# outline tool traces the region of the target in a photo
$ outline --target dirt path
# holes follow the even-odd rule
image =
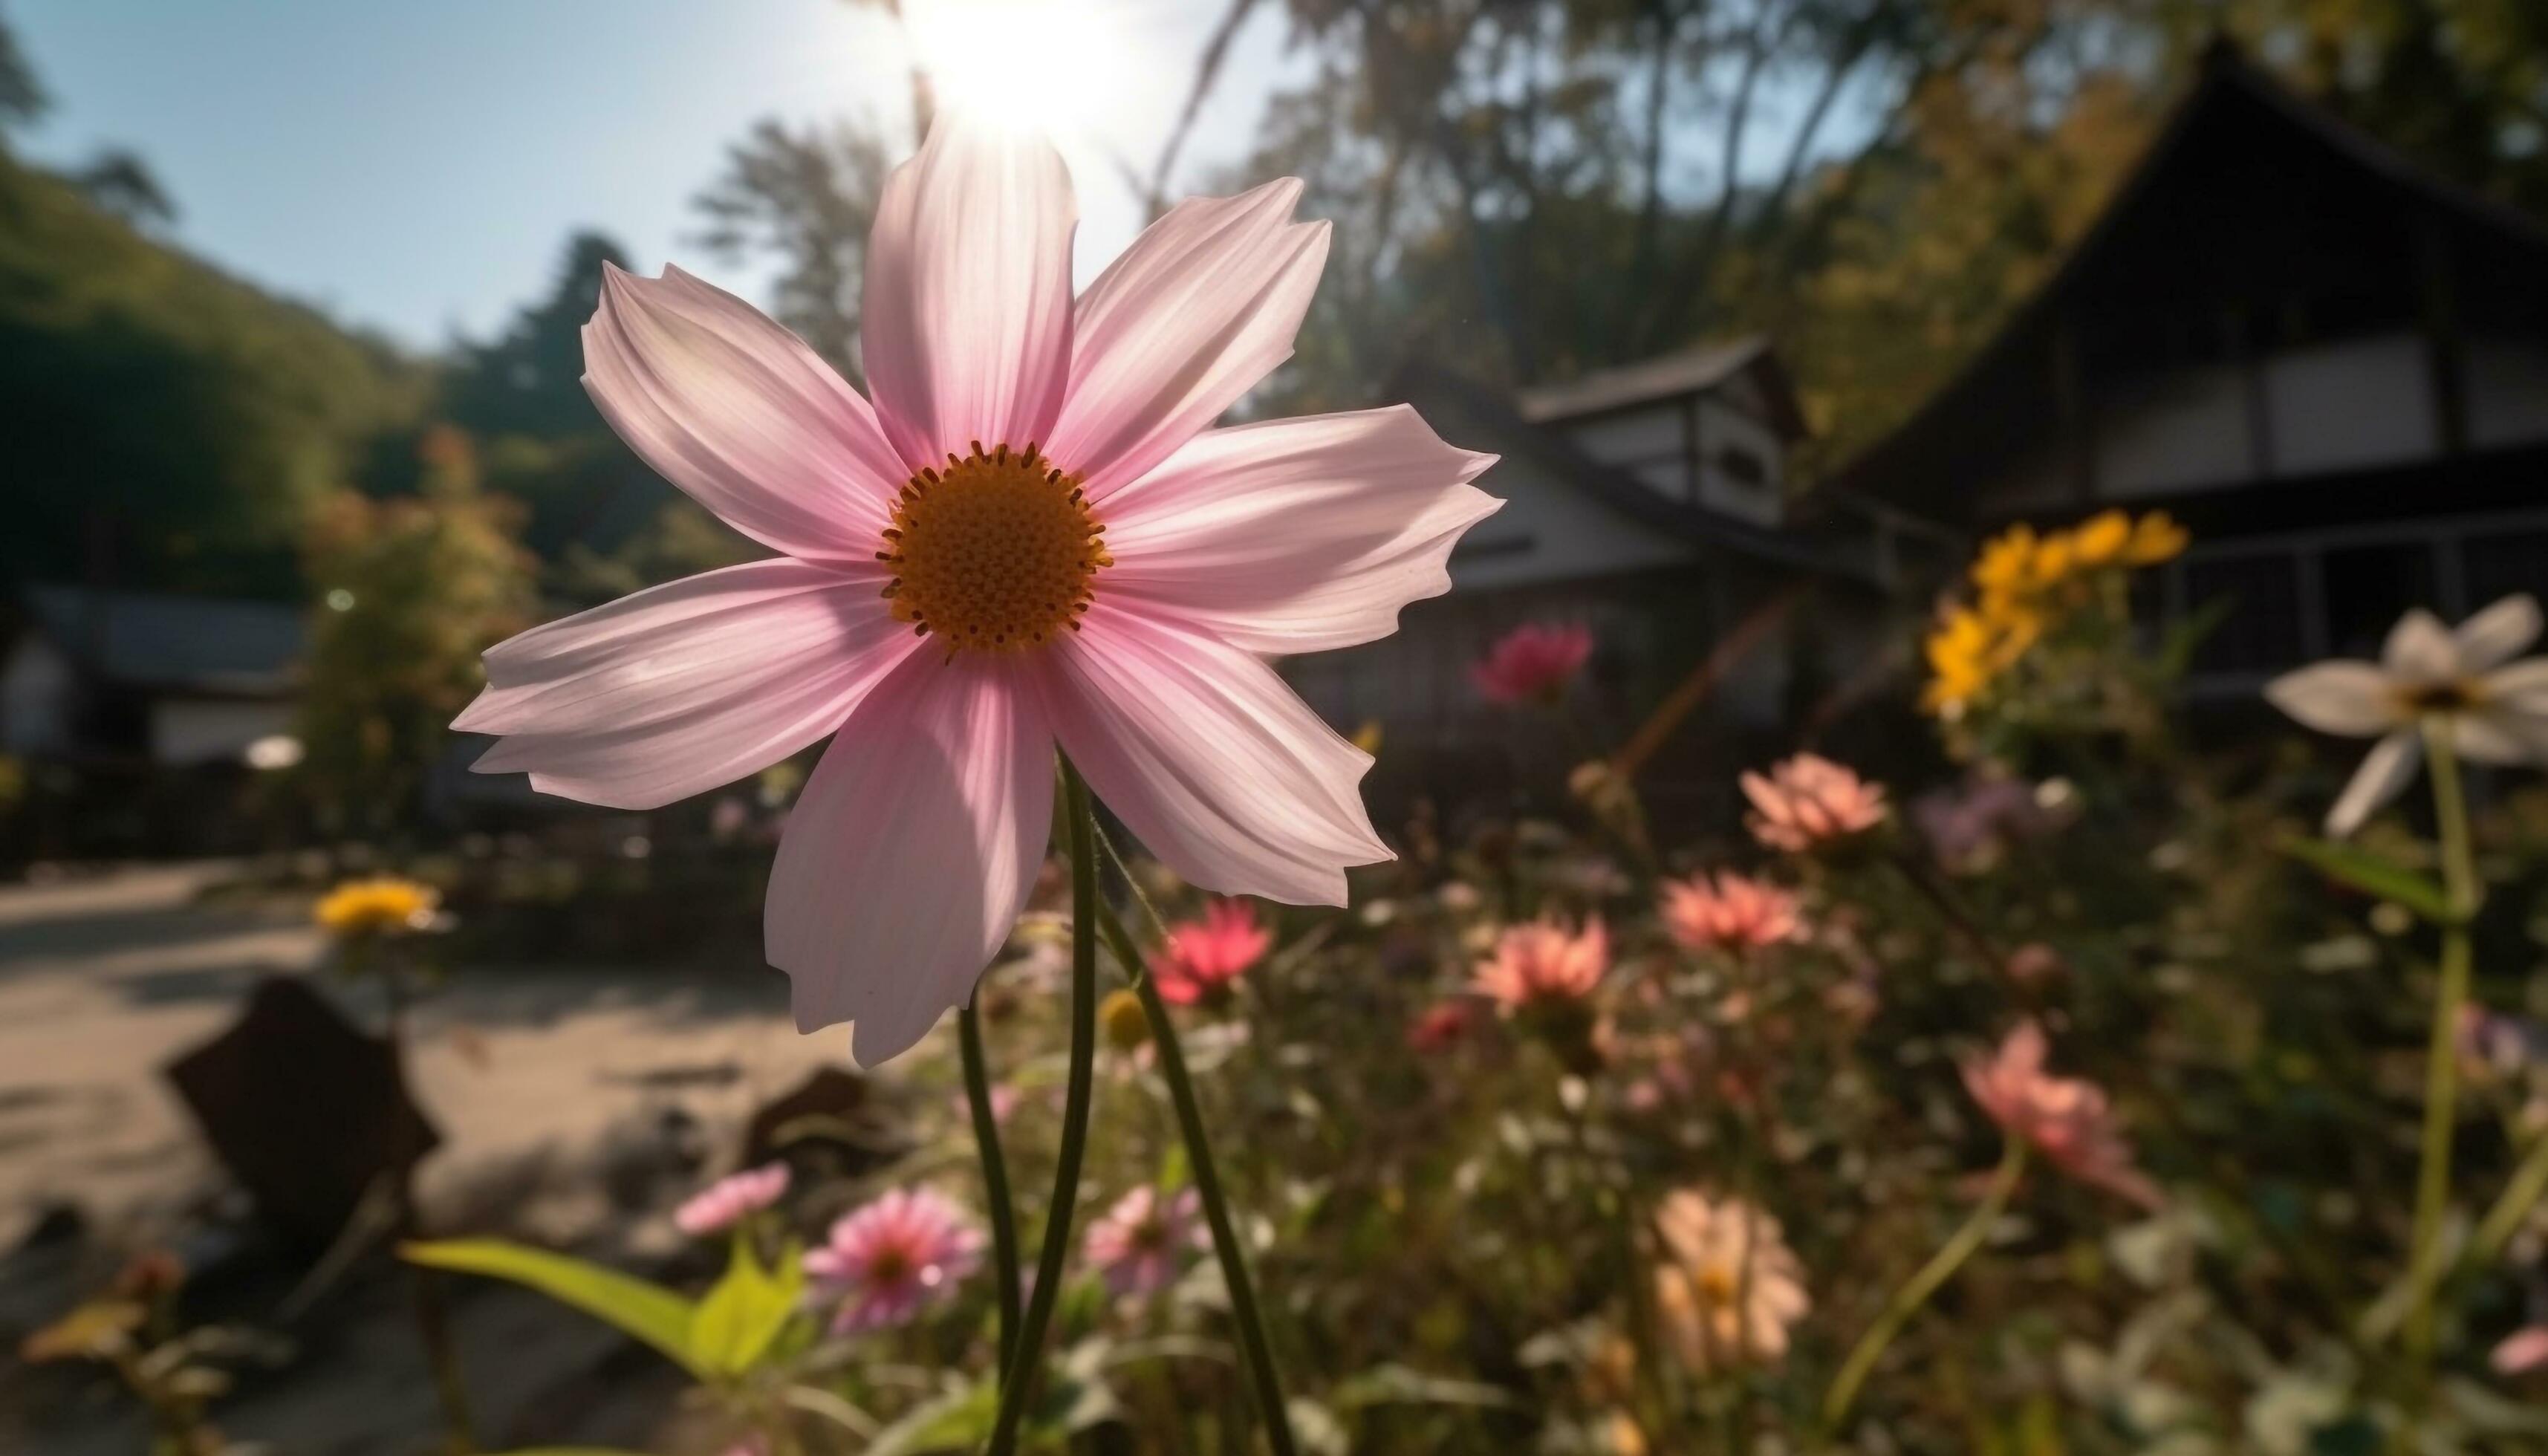
[[[327,950],[301,905],[198,898],[233,872],[222,864],[136,867],[77,882],[0,889],[0,1350],[97,1285],[125,1250],[168,1240],[192,1255],[212,1225],[197,1217],[226,1187],[159,1068],[226,1026],[258,976],[320,972]],[[848,1051],[848,1034],[800,1038],[787,1017],[783,978],[744,957],[721,969],[622,972],[466,966],[414,1010],[411,1066],[418,1097],[444,1137],[418,1181],[428,1228],[493,1228],[550,1243],[601,1242],[643,1256],[679,1245],[662,1206],[688,1186],[683,1157],[729,1158],[742,1121],[757,1104]],[[406,1277],[374,1253],[296,1326],[290,1366],[251,1379],[217,1408],[226,1430],[278,1451],[348,1456],[436,1450],[441,1422],[411,1321]],[[562,1307],[487,1281],[461,1281],[453,1313],[483,1434],[691,1450],[672,1402],[682,1382],[659,1358]],[[95,1371],[16,1369],[0,1355],[0,1447],[99,1456],[139,1449],[145,1438],[131,1409]],[[216,1301],[262,1324],[295,1275],[275,1268],[236,1273]],[[21,1246],[46,1211],[75,1208],[84,1236]],[[375,1024],[379,1008],[361,989],[330,980],[328,990],[362,1024]]]
[[[307,972],[322,963],[325,943],[294,906],[251,908],[197,904],[199,892],[229,873],[220,864],[136,868],[63,885],[0,887],[0,1248],[15,1244],[46,1205],[71,1202],[101,1230],[153,1228],[215,1185],[216,1174],[158,1068],[222,1028],[258,975]],[[754,1103],[847,1052],[848,1035],[800,1038],[787,1020],[783,978],[753,963],[705,972],[465,968],[415,1014],[414,1077],[420,1099],[444,1134],[444,1146],[421,1170],[428,1212],[495,1177],[516,1178],[543,1162],[561,1177],[675,1111],[717,1133],[736,1125]],[[359,1018],[374,1010],[359,988],[330,985]]]

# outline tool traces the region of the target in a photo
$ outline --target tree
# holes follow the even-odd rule
[[[314,517],[307,539],[308,577],[315,591],[301,730],[307,753],[302,772],[326,826],[339,833],[394,834],[412,823],[426,774],[452,742],[446,727],[482,685],[481,652],[534,620],[533,562],[515,538],[518,507],[480,489],[474,445],[463,432],[445,426],[427,432],[422,443],[423,488],[414,496],[379,500],[351,491],[336,492]]]
[[[730,263],[759,255],[774,258],[779,266],[774,315],[854,384],[863,380],[857,349],[867,239],[891,161],[883,140],[858,125],[842,123],[795,132],[775,120],[765,120],[729,148],[724,173],[692,202],[707,223],[697,240]]]
[[[596,231],[580,231],[569,237],[550,289],[542,299],[522,309],[498,338],[484,344],[462,343],[443,392],[443,410],[449,419],[475,434],[488,437],[514,434],[549,440],[602,429],[602,422],[582,387],[583,357],[582,327],[597,308],[605,265],[627,266],[627,252],[614,240]]]

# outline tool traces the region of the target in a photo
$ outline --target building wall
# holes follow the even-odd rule
[[[60,752],[69,746],[76,688],[69,665],[48,642],[30,632],[15,645],[0,668],[0,751],[18,755],[38,756]]]
[[[287,733],[292,728],[294,709],[289,702],[265,702],[159,698],[149,705],[149,739],[152,762],[164,768],[239,763],[247,746],[261,738]]]
[[[2156,497],[2386,467],[2440,457],[2444,443],[2425,341],[2415,333],[2388,332],[2280,351],[2250,363],[2198,364],[2134,379],[2100,382],[2093,393],[2089,428],[2093,489],[2085,499],[2129,502]],[[2461,359],[2469,448],[2505,448],[2548,440],[2548,345],[2481,338],[2463,347]],[[1997,513],[2075,506],[2081,501],[2077,444],[2053,433],[1983,492]]]
[[[1457,592],[1495,590],[1647,569],[1689,559],[1688,549],[1633,522],[1553,479],[1535,460],[1510,455],[1477,482],[1480,489],[1506,501],[1503,507],[1471,530],[1452,559],[1451,573]]]

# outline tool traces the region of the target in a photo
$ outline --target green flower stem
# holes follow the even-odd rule
[[[1827,1395],[1822,1409],[1822,1429],[1827,1438],[1841,1433],[1860,1390],[1879,1357],[1909,1320],[1982,1244],[2013,1195],[2025,1166],[2026,1145],[2022,1139],[2007,1137],[2003,1156],[1980,1204],[1931,1259],[1893,1295],[1870,1327],[1853,1349]]]
[[[2412,1375],[2419,1384],[2428,1376],[2434,1340],[2435,1245],[2447,1208],[2457,1097],[2457,1027],[2469,994],[2473,956],[2470,929],[2480,895],[2464,794],[2448,717],[2427,717],[2423,727],[2437,820],[2448,917],[2442,928],[2440,967],[2428,1047],[2420,1156],[2410,1266],[2415,1285],[2405,1322],[2405,1342]]]
[[[1018,1238],[1011,1192],[992,1098],[979,1016],[975,1006],[969,1004],[958,1010],[959,1045],[968,1105],[981,1164],[986,1205],[992,1234],[999,1303],[999,1367],[1004,1382],[1008,1377],[1016,1346],[1016,1330],[1023,1301]]]
[[[2467,1252],[2468,1263],[2481,1267],[2496,1260],[2548,1190],[2548,1135],[2537,1135],[2504,1190],[2480,1225]]]
[[[1017,1332],[988,1449],[990,1456],[1013,1456],[1051,1315],[1060,1292],[1090,1117],[1095,1044],[1095,933],[1098,869],[1094,848],[1095,827],[1087,785],[1065,758],[1060,764],[1069,861],[1072,868],[1072,957],[1071,1036],[1065,1099],[1052,1194],[1047,1208],[1036,1283]]]
[[[1157,1052],[1159,1070],[1169,1089],[1194,1183],[1212,1234],[1269,1445],[1276,1456],[1296,1456],[1297,1448],[1279,1377],[1241,1243],[1221,1182],[1198,1102],[1169,1009],[1146,973],[1135,942],[1112,907],[1100,904],[1099,917],[1110,947],[1130,977],[1144,1009]],[[1105,852],[1129,885],[1132,881],[1114,848],[1100,836]],[[1151,918],[1154,932],[1164,932],[1155,911],[1135,885],[1134,892]]]

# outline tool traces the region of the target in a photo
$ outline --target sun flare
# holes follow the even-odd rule
[[[908,0],[906,20],[917,62],[930,78],[939,102],[1005,127],[1038,129],[1055,135],[1084,134],[1120,96],[1126,50],[1112,7],[1101,0]]]

